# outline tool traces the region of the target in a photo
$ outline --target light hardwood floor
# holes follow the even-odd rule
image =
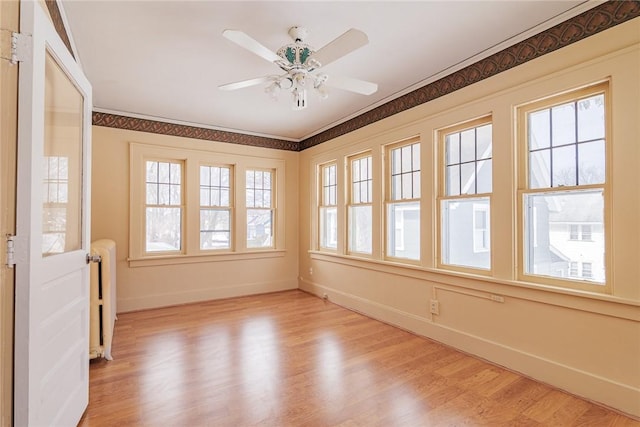
[[[458,426],[463,425],[636,426],[640,423],[609,410],[459,352],[440,344],[368,318],[300,291],[289,291],[280,293],[206,302],[118,315],[113,344],[114,361],[94,360],[90,367],[90,404],[79,426],[368,426]]]

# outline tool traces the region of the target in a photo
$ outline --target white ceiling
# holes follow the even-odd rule
[[[373,1],[320,1],[84,1],[62,0],[79,61],[93,86],[95,110],[298,141],[320,132],[465,66],[595,6],[602,2],[568,1]],[[281,93],[278,101],[271,100],[264,92],[265,84],[234,91],[219,91],[218,85],[278,73],[278,67],[221,37],[223,29],[240,29],[274,51],[291,41],[286,31],[295,25],[306,27],[311,31],[307,43],[318,49],[351,28],[361,29],[369,36],[369,44],[322,68],[326,73],[356,78],[378,83],[378,93],[368,96],[332,89],[328,99],[323,100],[309,92],[308,109],[293,112],[289,93]]]

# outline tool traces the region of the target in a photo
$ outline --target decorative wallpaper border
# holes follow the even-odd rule
[[[69,53],[75,58],[64,22],[56,0],[44,0],[50,15],[55,29],[58,34],[61,38],[63,42],[68,49]]]
[[[640,16],[640,1],[632,0],[610,0],[557,25],[440,79],[386,103],[376,108],[298,143],[284,140],[209,129],[97,112],[92,113],[94,125],[231,143],[283,150],[300,151],[307,149],[406,110],[443,96],[564,47],[622,23]],[[48,4],[53,0],[46,0]]]
[[[294,151],[299,151],[299,143],[297,142],[265,137],[256,136],[219,130],[169,123],[158,121],[99,112],[94,111],[92,115],[93,125],[144,132],[213,141],[283,150]]]

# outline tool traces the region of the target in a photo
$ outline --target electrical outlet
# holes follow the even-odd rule
[[[309,269],[309,274],[310,276],[313,275],[313,269],[311,266]]]
[[[490,295],[490,299],[495,302],[502,303],[504,303],[504,297],[499,295],[492,295],[494,294]]]
[[[439,301],[435,300],[430,300],[430,313],[435,315],[439,315]]]

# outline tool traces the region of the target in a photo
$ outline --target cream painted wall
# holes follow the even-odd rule
[[[92,201],[92,240],[107,238],[115,240],[117,251],[117,307],[120,312],[206,300],[296,288],[298,267],[298,170],[297,159],[298,153],[160,135],[93,126]],[[129,253],[129,142],[152,144],[156,146],[198,150],[229,155],[261,157],[285,161],[285,206],[279,207],[279,214],[285,214],[285,249],[271,257],[257,257],[232,260],[223,256],[211,262],[195,262],[183,264],[132,267],[128,261]]]
[[[326,293],[330,300],[373,317],[437,340],[576,394],[640,417],[640,220],[640,124],[640,18],[626,23],[441,98],[419,106],[302,152],[300,156],[300,288],[319,295]],[[611,247],[613,290],[611,295],[557,289],[516,281],[516,188],[515,107],[521,104],[609,78],[612,118],[610,147]],[[324,162],[338,160],[340,184],[345,156],[371,149],[376,160],[384,145],[418,135],[422,142],[422,262],[419,266],[407,267],[380,260],[355,259],[344,255],[345,240],[339,243],[337,253],[321,253],[316,250],[316,166]],[[435,221],[436,172],[433,166],[437,154],[434,143],[435,130],[489,114],[493,117],[494,186],[492,198],[493,277],[447,272],[436,268]],[[382,216],[382,194],[374,196],[374,219]],[[374,253],[379,253],[383,234],[377,227],[374,231]],[[440,315],[429,314],[429,299],[439,300]],[[374,188],[381,188],[382,169],[374,167]],[[339,235],[345,236],[344,211],[339,216]],[[494,302],[491,296],[502,296],[505,302]],[[337,202],[339,207],[345,202],[342,194]]]

